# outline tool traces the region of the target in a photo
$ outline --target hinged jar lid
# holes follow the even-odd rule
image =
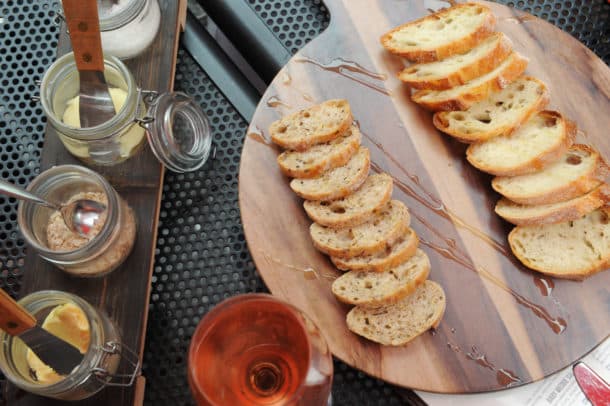
[[[156,157],[169,169],[175,172],[187,172],[199,169],[206,161],[210,155],[212,139],[210,126],[205,114],[194,100],[182,92],[170,92],[148,98],[149,108],[147,116],[140,122],[147,130],[147,137],[152,150]]]

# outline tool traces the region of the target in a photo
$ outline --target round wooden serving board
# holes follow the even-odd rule
[[[497,390],[538,380],[572,363],[593,349],[610,333],[610,271],[599,273],[580,283],[545,277],[522,266],[511,253],[506,238],[511,226],[494,214],[493,207],[498,198],[489,185],[491,178],[470,166],[465,159],[465,146],[434,130],[430,114],[411,102],[407,88],[395,77],[406,62],[386,52],[379,44],[380,36],[393,27],[415,19],[448,4],[441,1],[389,0],[326,0],[332,18],[329,28],[291,59],[268,88],[257,109],[246,137],[240,168],[239,199],[246,238],[258,270],[272,293],[304,310],[323,331],[333,353],[348,364],[394,384],[434,392],[457,393]],[[410,207],[412,226],[421,238],[421,248],[429,255],[432,265],[430,278],[441,283],[447,294],[447,310],[438,330],[425,333],[403,348],[384,347],[356,336],[347,329],[344,317],[351,307],[338,302],[331,293],[330,284],[339,274],[327,257],[314,249],[308,233],[310,221],[275,161],[279,151],[268,142],[268,126],[282,115],[333,98],[346,98],[364,135],[362,143],[370,149],[373,163],[372,171],[382,170],[395,178],[394,197]],[[543,80],[550,87],[551,107],[575,120],[583,133],[580,140],[596,147],[608,159],[610,155],[610,69],[580,42],[548,23],[495,3],[487,3],[498,18],[497,28],[513,39],[515,49],[530,59],[527,73]]]

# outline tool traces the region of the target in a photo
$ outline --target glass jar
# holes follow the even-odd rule
[[[140,363],[133,351],[123,345],[117,328],[103,312],[94,308],[84,300],[74,295],[58,291],[47,290],[32,293],[17,302],[37,319],[39,326],[55,307],[71,302],[82,310],[88,321],[90,332],[90,343],[81,363],[65,378],[53,384],[42,384],[32,377],[26,360],[27,346],[18,338],[13,337],[0,330],[0,342],[2,346],[0,353],[0,368],[10,382],[21,389],[38,395],[65,400],[80,400],[91,396],[107,386],[130,386],[140,372]],[[122,359],[134,368],[133,372],[125,375],[115,375]]]
[[[113,2],[105,2],[98,0],[98,11],[103,51],[122,59],[132,58],[138,55],[148,48],[155,38],[160,26],[160,20],[161,14],[157,0],[120,0]]]
[[[73,103],[75,98],[79,93],[79,77],[73,54],[69,53],[56,60],[44,75],[40,90],[40,100],[49,124],[55,131],[69,152],[86,163],[110,166],[124,161],[135,155],[147,138],[155,156],[172,171],[181,172],[196,170],[207,160],[211,149],[211,140],[210,127],[206,116],[197,104],[187,95],[177,92],[159,94],[139,89],[133,76],[125,65],[117,57],[105,55],[105,77],[110,90],[117,87],[126,93],[123,105],[110,120],[94,127],[80,128],[66,124],[64,120],[70,120],[66,113],[69,103]],[[71,121],[78,121],[72,116]]]
[[[18,221],[19,227],[27,243],[42,257],[68,273],[83,277],[102,276],[117,268],[127,257],[133,248],[136,235],[136,221],[133,211],[104,178],[90,169],[74,165],[54,166],[38,176],[28,185],[27,190],[47,200],[54,202],[65,202],[78,193],[87,192],[103,193],[107,200],[107,217],[99,233],[79,248],[63,251],[50,249],[47,237],[47,228],[55,210],[26,201],[20,201],[18,208]]]

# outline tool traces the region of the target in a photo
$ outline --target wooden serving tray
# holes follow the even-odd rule
[[[326,0],[332,18],[329,28],[290,60],[264,94],[251,123],[243,150],[239,183],[239,198],[246,238],[258,269],[272,293],[302,309],[321,327],[334,354],[348,364],[394,384],[426,391],[453,393],[491,391],[532,382],[563,368],[593,349],[610,333],[610,271],[599,273],[580,283],[545,277],[522,266],[511,253],[506,240],[511,227],[492,212],[498,197],[490,187],[491,177],[472,168],[465,159],[465,146],[436,131],[431,122],[431,114],[411,102],[408,90],[395,76],[406,63],[385,51],[378,42],[381,35],[393,27],[425,15],[449,3],[441,1],[363,0]],[[403,348],[383,347],[348,332],[344,318],[350,307],[339,303],[332,295],[330,285],[338,274],[327,257],[313,248],[308,232],[310,222],[302,207],[302,201],[291,190],[276,164],[277,149],[269,144],[268,125],[282,115],[331,98],[347,98],[363,134],[363,144],[371,150],[374,171],[388,171],[395,179],[394,197],[406,203],[411,210],[412,226],[421,238],[421,247],[432,260],[431,279],[440,282],[447,294],[447,310],[438,330],[426,333]],[[580,141],[592,144],[610,160],[610,69],[580,42],[552,25],[534,17],[495,3],[483,2],[491,7],[498,19],[497,28],[513,39],[515,49],[531,59],[527,72],[543,80],[550,88],[551,108],[559,110],[577,122],[582,132]]]
[[[76,278],[56,268],[28,248],[24,266],[25,271],[20,294],[24,296],[32,292],[47,289],[60,290],[76,294],[107,313],[120,329],[123,343],[138,353],[141,360],[143,354],[159,211],[163,179],[163,167],[147,145],[135,156],[123,163],[112,167],[93,166],[92,169],[103,175],[135,211],[137,223],[137,233],[135,245],[130,255],[120,267],[108,275],[100,278]],[[184,26],[186,15],[186,0],[158,0],[161,11],[161,25],[156,38],[150,48],[138,57],[125,61],[139,86],[143,89],[164,92],[173,90],[179,35]],[[21,406],[66,404],[75,405],[123,405],[142,404],[145,379],[140,376],[134,386],[128,388],[108,387],[93,397],[79,402],[62,402],[29,394],[10,386],[7,391],[7,404]],[[41,160],[41,172],[55,165],[68,164],[84,165],[66,150],[52,128],[47,126]],[[58,46],[58,57],[71,50],[70,38],[62,25]]]

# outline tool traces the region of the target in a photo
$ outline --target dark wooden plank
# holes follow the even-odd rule
[[[137,236],[133,251],[120,268],[102,278],[86,279],[73,277],[52,266],[29,249],[25,261],[21,295],[44,289],[55,289],[74,293],[105,311],[117,325],[121,331],[123,343],[138,352],[141,358],[143,353],[159,210],[163,178],[163,167],[157,160],[148,145],[135,156],[122,164],[111,167],[92,167],[98,172],[105,176],[134,210],[137,218]],[[186,0],[159,0],[162,18],[160,32],[151,47],[144,54],[126,62],[141,89],[161,91],[173,90],[179,33],[184,24]],[[58,164],[83,164],[65,150],[50,125],[45,132],[45,141],[41,158],[41,171]],[[114,388],[107,388],[92,398],[72,404],[101,405],[129,405],[142,400],[142,395],[137,396],[135,388]],[[7,403],[17,405],[52,405],[65,403],[35,396],[10,388]],[[70,51],[69,37],[62,28],[58,48],[58,57]]]
[[[265,92],[249,128],[242,155],[239,186],[239,198],[246,238],[259,271],[272,293],[300,307],[321,327],[334,354],[354,367],[395,384],[416,389],[453,393],[497,390],[538,380],[564,367],[594,348],[610,331],[610,315],[608,311],[610,272],[606,271],[579,282],[547,278],[522,266],[511,253],[505,238],[512,227],[492,212],[498,198],[489,185],[491,178],[470,166],[464,158],[465,146],[434,130],[430,114],[411,102],[406,87],[395,76],[406,62],[388,53],[378,44],[381,35],[395,26],[427,14],[430,8],[446,7],[449,2],[436,0],[403,1],[395,0],[326,0],[332,16],[329,28],[292,58]],[[302,207],[302,200],[294,195],[275,163],[278,150],[267,142],[269,124],[284,114],[330,98],[347,98],[363,134],[363,144],[370,148],[374,169],[389,172],[395,179],[394,197],[406,203],[412,215],[412,226],[421,238],[421,245],[432,261],[431,279],[440,282],[447,292],[447,310],[439,329],[423,335],[404,348],[383,347],[349,333],[344,318],[350,307],[335,301],[329,286],[338,274],[327,257],[314,250],[308,232],[310,222]],[[576,122],[587,137],[579,139],[596,147],[606,158],[610,158],[610,115],[610,68],[577,40],[546,22],[497,4],[487,2],[498,18],[497,28],[513,39],[515,49],[530,59],[527,73],[542,79],[550,87],[551,108],[559,110]]]

